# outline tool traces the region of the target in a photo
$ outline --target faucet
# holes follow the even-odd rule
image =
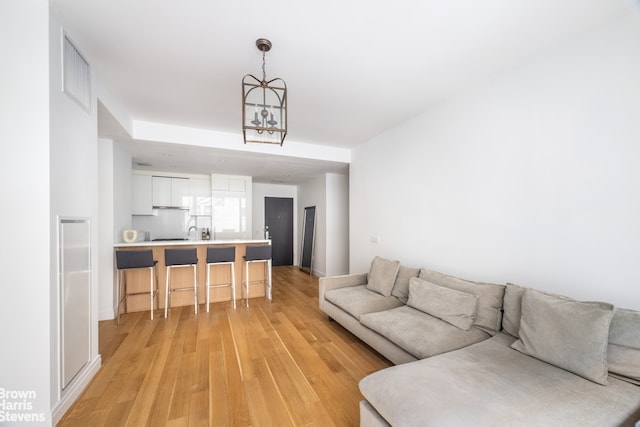
[[[194,224],[193,226],[189,227],[188,232],[188,236],[189,240],[191,237],[191,233],[192,229],[196,231],[195,238],[194,236],[194,240],[197,240],[197,228]]]

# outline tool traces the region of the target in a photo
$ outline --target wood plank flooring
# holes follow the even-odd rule
[[[334,322],[330,322],[318,307],[318,280],[293,267],[275,267],[273,271],[273,303],[261,298],[251,299],[249,308],[239,301],[235,311],[229,302],[211,304],[210,314],[202,304],[196,317],[192,306],[171,309],[169,319],[164,319],[158,309],[154,322],[150,320],[148,311],[123,315],[119,327],[112,321],[99,322],[99,345],[103,366],[91,383],[60,422],[59,426],[349,426],[359,425],[359,402],[362,398],[358,388],[359,379],[392,364]]]

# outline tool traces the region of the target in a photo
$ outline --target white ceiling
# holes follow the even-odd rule
[[[518,65],[591,28],[633,4],[633,0],[393,0],[325,0],[315,3],[297,0],[243,1],[187,0],[49,0],[65,24],[66,30],[93,66],[112,96],[124,105],[133,119],[237,134],[241,145],[241,80],[244,73],[261,74],[261,54],[254,45],[257,38],[266,37],[274,44],[266,59],[267,78],[282,77],[289,88],[289,131],[286,141],[351,148],[416,115],[449,96],[491,76]],[[345,165],[292,158],[198,148],[173,147],[169,144],[129,141],[125,132],[121,137],[136,158],[169,167],[210,170],[209,160],[227,165],[226,173],[240,173],[245,163],[264,169],[263,182],[275,181],[300,182],[305,172],[343,170]],[[100,112],[102,135],[118,133],[108,119],[108,112]]]

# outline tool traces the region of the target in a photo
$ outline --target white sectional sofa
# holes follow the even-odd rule
[[[500,285],[468,281],[429,270],[402,267],[398,262],[375,257],[368,274],[320,278],[320,307],[325,313],[397,365],[369,375],[359,383],[365,400],[360,404],[361,426],[634,426],[640,419],[640,312],[615,308],[607,303],[583,302],[510,284]]]

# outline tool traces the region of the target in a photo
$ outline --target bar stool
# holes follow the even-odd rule
[[[245,282],[246,298],[247,308],[249,305],[249,286],[250,282],[249,275],[249,263],[264,262],[266,269],[266,295],[267,299],[271,301],[272,297],[271,293],[272,289],[271,271],[272,267],[272,246],[270,245],[246,246],[246,255],[244,256],[245,264]]]
[[[197,273],[197,248],[189,248],[187,249],[165,249],[166,282],[165,303],[165,318],[167,318],[170,301],[170,293],[178,291],[193,290],[194,294],[194,299],[195,313],[197,316],[198,310],[198,296]],[[193,287],[186,287],[172,288],[170,282],[170,271],[176,268],[183,268],[185,267],[189,267],[193,269]]]
[[[206,296],[207,312],[209,312],[210,298],[210,288],[230,287],[234,309],[236,309],[235,290],[235,247],[207,247],[206,274],[207,272],[206,281]],[[222,284],[211,284],[210,278],[211,274],[210,270],[213,265],[229,265],[231,272],[231,282]]]
[[[117,324],[119,324],[120,316],[120,304],[124,300],[124,312],[127,313],[127,300],[129,296],[148,294],[150,295],[150,316],[152,321],[154,317],[154,296],[156,299],[156,305],[158,305],[157,271],[156,267],[157,261],[154,260],[152,250],[135,250],[127,251],[117,250],[116,255],[117,283],[116,295],[117,305]],[[127,286],[126,273],[128,270],[141,269],[144,268],[149,269],[149,274],[150,286],[149,291],[128,293]],[[124,288],[122,296],[120,294],[122,286]]]

